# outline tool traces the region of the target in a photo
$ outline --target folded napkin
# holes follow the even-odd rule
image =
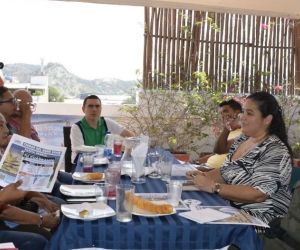
[[[154,167],[144,167],[145,173],[145,175],[147,175],[153,172],[155,169]],[[122,174],[125,174],[131,176],[132,172],[132,169],[122,169]]]
[[[83,216],[86,218],[91,217],[95,217],[110,214],[114,213],[114,210],[110,207],[103,203],[83,203],[81,204],[74,204],[62,205],[62,210],[73,215],[79,216],[79,212],[86,210],[90,212],[90,213],[91,214]]]
[[[61,185],[60,189],[65,192],[70,193],[73,195],[88,195],[95,194],[94,186],[84,185]]]

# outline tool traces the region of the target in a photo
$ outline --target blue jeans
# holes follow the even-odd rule
[[[9,231],[0,231],[0,243],[11,242],[20,250],[40,250],[44,249],[48,242],[48,240],[42,236],[34,233],[25,232]]]

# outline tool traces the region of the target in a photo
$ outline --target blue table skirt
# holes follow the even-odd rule
[[[233,244],[244,250],[249,250],[262,249],[262,244],[253,227],[248,225],[200,224],[184,218],[178,215],[181,211],[177,211],[177,213],[172,215],[149,218],[140,216],[133,215],[133,221],[126,223],[121,223],[117,221],[115,216],[92,221],[86,221],[70,219],[64,216],[58,229],[47,246],[46,250],[63,250],[79,248],[96,247],[111,249],[211,249],[220,248],[228,245]],[[228,205],[224,200],[217,195],[199,191],[182,191],[182,199],[196,199],[202,201],[203,206],[217,206]],[[158,179],[151,179],[146,177],[146,183],[142,184],[136,185],[136,193],[146,193],[167,192],[166,183]],[[121,183],[130,183],[130,176],[122,176]],[[108,205],[115,209],[115,201],[108,201]],[[94,171],[98,171],[102,172],[106,167],[96,167]],[[76,172],[82,168],[81,163],[78,161]],[[75,184],[84,184],[80,182],[74,181]]]

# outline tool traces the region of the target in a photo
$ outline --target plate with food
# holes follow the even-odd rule
[[[154,217],[171,215],[176,213],[176,211],[173,206],[169,204],[166,200],[153,201],[149,201],[136,196],[134,198],[134,203],[133,210],[132,214],[139,216],[150,217]]]
[[[72,219],[76,219],[88,221],[95,220],[102,218],[110,217],[115,215],[115,211],[112,208],[105,204],[101,202],[96,202],[98,203],[92,203],[72,204],[64,204],[61,206],[61,210],[63,214],[67,217]]]
[[[71,150],[81,153],[87,153],[91,152],[92,153],[96,152],[96,150],[95,146],[90,146],[82,145],[80,146],[71,148],[73,149]]]
[[[88,197],[95,196],[95,189],[94,185],[61,185],[60,188],[61,193],[68,196],[79,197]]]
[[[93,164],[96,165],[101,165],[108,164],[109,162],[108,158],[104,157],[100,158],[98,157],[94,157],[94,159]],[[80,159],[81,164],[83,161],[82,156]]]
[[[104,176],[105,178],[105,174],[100,172],[91,173],[75,172],[74,172],[72,176],[73,179],[76,180],[86,183],[94,183],[98,182],[105,181]]]

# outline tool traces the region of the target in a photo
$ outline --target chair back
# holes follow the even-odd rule
[[[72,152],[71,149],[71,144],[70,135],[71,127],[69,126],[65,126],[63,127],[64,143],[65,148],[66,146],[65,161],[65,172],[72,172],[72,167],[71,156]]]

